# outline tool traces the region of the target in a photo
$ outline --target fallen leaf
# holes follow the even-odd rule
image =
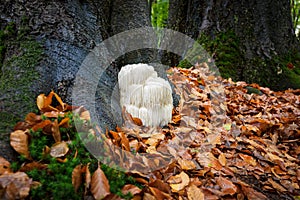
[[[158,189],[157,188],[149,187],[149,188],[151,192],[155,198],[157,200],[171,200],[172,198],[169,194],[165,193]]]
[[[131,184],[126,184],[128,185],[124,185],[122,189],[122,193],[126,195],[126,194],[131,193],[133,196],[141,193],[142,191],[141,189],[136,186]]]
[[[83,173],[85,173],[85,193],[86,195],[89,189],[90,189],[91,179],[91,174],[89,168],[90,163],[89,163],[85,166],[84,170],[85,169]]]
[[[47,164],[44,164],[39,162],[33,161],[34,162],[27,163],[22,165],[20,169],[18,170],[22,172],[27,172],[32,170],[34,169],[43,170],[47,168]]]
[[[81,171],[82,165],[80,164],[78,165],[73,169],[72,174],[72,184],[74,188],[75,192],[77,192],[79,188],[82,183],[82,173]]]
[[[156,198],[152,195],[148,193],[144,193],[143,200],[156,200]]]
[[[187,192],[188,200],[204,200],[204,195],[200,188],[199,188],[193,184],[187,188]]]
[[[143,124],[141,119],[134,117],[133,118],[134,125],[135,124],[138,126],[142,126]]]
[[[56,158],[65,156],[68,153],[69,149],[68,144],[65,142],[59,142],[54,144],[53,144],[50,150],[50,154],[51,156]]]
[[[263,200],[267,200],[268,198],[263,194],[257,191],[250,187],[244,186],[242,184],[242,192],[248,197],[246,198],[250,200],[251,199]]]
[[[12,172],[10,168],[10,164],[5,158],[1,157],[0,158],[0,176],[3,174],[11,173]]]
[[[24,156],[25,158],[29,159],[31,158],[30,155],[28,147],[29,143],[29,137],[26,132],[27,131],[17,130],[10,134],[10,144],[14,149],[16,151],[20,154]]]
[[[269,184],[270,182],[272,186],[277,190],[281,192],[286,192],[287,191],[286,188],[285,188],[280,184],[276,182],[271,178],[269,178],[268,180]]]
[[[191,170],[196,169],[196,167],[195,163],[191,160],[182,159],[178,159],[178,163],[180,166],[182,170]]]
[[[103,171],[102,171],[100,167],[98,167],[98,168],[94,173],[91,180],[91,193],[93,194],[94,198],[98,200],[98,199],[102,199],[109,195],[110,193],[110,186],[108,180],[105,175]]]
[[[178,191],[182,190],[189,184],[190,180],[189,176],[184,172],[182,171],[181,173],[175,176],[172,177],[175,179],[181,180],[180,181],[180,182],[172,184],[170,184],[170,186],[172,190],[172,192],[180,192]]]
[[[225,153],[221,153],[218,158],[218,160],[223,167],[226,166],[226,158],[224,154]]]
[[[239,153],[238,155],[247,163],[253,166],[256,166],[257,164],[255,159],[251,156],[244,154]]]
[[[0,198],[3,199],[25,199],[29,194],[30,188],[32,181],[27,175],[26,173],[22,172],[15,172],[17,173],[5,174],[1,175],[0,178],[0,188],[2,188],[2,190],[0,194]]]
[[[233,195],[237,192],[237,188],[231,181],[227,179],[222,177],[219,177],[215,180],[217,180],[217,184],[221,187],[221,192],[225,195]]]
[[[39,131],[37,130],[42,129],[48,125],[52,123],[51,122],[50,120],[45,120],[41,122],[34,125],[32,128],[33,131]]]
[[[61,142],[61,134],[59,128],[58,122],[56,118],[53,123],[52,121],[52,128],[51,126],[52,135],[54,139],[55,142],[58,143],[56,142]]]

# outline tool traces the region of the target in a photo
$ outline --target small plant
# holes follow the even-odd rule
[[[43,115],[38,115],[30,112],[26,117],[25,122],[17,124],[15,128],[17,130],[11,134],[11,144],[14,149],[21,154],[18,161],[11,164],[11,168],[14,172],[23,171],[38,184],[30,190],[30,199],[81,199],[88,196],[94,196],[98,191],[93,190],[94,185],[98,186],[97,179],[87,183],[89,174],[95,174],[99,165],[99,161],[86,149],[83,141],[90,142],[98,142],[96,137],[90,132],[76,132],[75,123],[90,128],[86,130],[89,130],[93,127],[88,118],[84,118],[79,114],[74,114],[67,105],[63,103],[55,93],[51,92],[49,96],[40,95],[37,99],[37,104]],[[101,168],[108,180],[110,190],[109,193],[116,194],[125,199],[129,199],[133,196],[129,193],[123,194],[121,190],[125,184],[135,184],[135,180],[127,175],[121,170],[111,168],[106,165],[102,164]],[[50,106],[53,95],[57,98],[60,108],[54,108]]]

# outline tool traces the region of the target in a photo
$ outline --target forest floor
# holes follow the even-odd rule
[[[103,156],[112,157],[111,161],[122,160],[119,164],[121,168],[127,168],[125,174],[133,178],[135,183],[125,184],[119,189],[124,193],[131,192],[131,199],[186,199],[191,200],[236,199],[240,200],[287,199],[299,198],[300,192],[300,90],[290,90],[275,92],[255,84],[248,84],[244,82],[235,82],[212,75],[205,66],[191,69],[171,68],[168,72],[169,79],[176,87],[176,91],[181,97],[180,103],[173,111],[172,122],[161,128],[149,128],[143,126],[140,120],[123,111],[124,125],[113,130],[107,130],[105,134],[106,138],[104,142],[96,133],[100,129],[84,123],[79,128],[81,132],[85,130],[93,137],[102,142],[100,147],[96,144],[95,149],[103,152]],[[50,144],[44,145],[41,152],[42,156],[49,155],[64,166],[74,158],[80,158],[79,149],[72,149],[72,134],[60,128],[70,129],[72,125],[70,115],[65,114],[75,109],[75,113],[79,115],[81,120],[86,121],[90,119],[88,112],[80,107],[74,107],[64,104],[54,92],[47,96],[40,95],[37,102],[42,115],[29,114],[23,122],[18,123],[11,135],[11,145],[18,153],[22,154],[25,159],[19,161],[21,167],[12,170],[11,164],[4,159],[0,159],[0,196],[10,199],[32,195],[29,191],[33,188],[41,187],[41,181],[33,178],[29,172],[37,168],[51,174],[50,163],[44,157],[34,156],[31,150],[35,134],[27,129],[35,131],[41,130],[48,137],[53,137]],[[73,167],[69,174],[71,183],[76,190],[83,188],[79,197],[87,198],[122,199],[113,193],[109,175],[98,167],[93,170],[89,169],[90,161],[78,161]],[[55,108],[51,106],[53,95],[57,100],[59,106]],[[85,145],[91,144],[89,140]]]

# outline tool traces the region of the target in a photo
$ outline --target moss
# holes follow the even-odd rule
[[[89,133],[83,132],[78,132],[73,121],[79,122],[79,117],[70,112],[65,114],[65,116],[58,119],[58,123],[66,117],[69,117],[69,127],[60,129],[62,140],[68,141],[69,152],[65,157],[65,162],[59,162],[57,159],[50,156],[45,156],[43,152],[45,146],[51,147],[55,142],[53,139],[52,135],[47,135],[39,131],[30,131],[31,138],[29,147],[29,151],[32,158],[40,163],[47,164],[47,168],[43,169],[32,169],[26,172],[30,178],[41,183],[39,187],[30,190],[30,199],[58,199],[56,200],[65,199],[81,199],[85,196],[84,184],[82,184],[77,193],[74,192],[74,188],[72,184],[72,172],[75,167],[80,164],[83,166],[89,165],[89,169],[92,175],[98,166],[98,160],[94,158],[92,154],[88,152],[80,135],[86,135]],[[101,168],[105,174],[109,181],[111,192],[118,195],[124,199],[131,199],[132,195],[130,194],[122,194],[121,189],[128,183],[137,185],[133,178],[126,175],[123,171],[111,168],[101,163]],[[22,157],[18,162],[14,162],[13,165],[14,171],[18,170],[24,161]],[[44,120],[52,120],[45,117],[43,117]],[[87,125],[82,122],[82,126],[87,126]],[[93,136],[93,140],[95,141],[95,136]],[[86,195],[91,195],[90,192]]]
[[[0,105],[3,109],[3,112],[0,116],[0,135],[3,135],[12,129],[15,123],[20,120],[27,112],[36,110],[34,95],[35,95],[32,88],[34,81],[38,79],[38,74],[35,69],[42,57],[43,51],[42,45],[27,35],[23,34],[22,37],[18,32],[19,30],[14,23],[9,23],[4,29],[0,31],[0,56],[1,60],[0,81],[0,96],[1,98]]]
[[[239,46],[239,41],[234,32],[232,31],[227,31],[225,32],[221,32],[217,33],[215,37],[213,38],[203,33],[199,37],[197,41],[207,52],[214,59],[215,63],[219,69],[220,73],[222,77],[227,78],[231,77],[233,80],[237,80],[237,67],[235,64],[239,62],[242,57],[240,53]],[[188,68],[192,65],[186,60],[183,60],[179,63],[179,67]]]
[[[257,57],[259,56],[249,59],[245,58],[243,51],[240,48],[240,41],[232,29],[225,32],[219,32],[214,35],[214,37],[209,36],[204,33],[200,35],[197,41],[210,54],[219,70],[220,73],[223,78],[231,78],[235,81],[243,80],[249,83],[257,83],[262,86],[270,87],[274,90],[283,90],[289,88],[300,88],[300,53],[292,51],[284,55],[278,55],[274,53],[271,55],[272,59]],[[185,59],[180,62],[179,67],[189,68],[192,65]],[[292,64],[295,68],[290,68],[287,66]]]

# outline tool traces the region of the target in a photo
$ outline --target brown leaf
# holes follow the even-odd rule
[[[182,170],[191,170],[196,169],[196,167],[195,163],[191,160],[184,159],[180,159],[179,158],[178,163],[180,166]]]
[[[0,158],[0,176],[3,174],[11,173],[10,164],[5,158],[1,157]]]
[[[51,156],[56,158],[64,156],[68,153],[69,149],[68,144],[65,142],[59,142],[54,144],[53,144],[50,150],[50,154]]]
[[[154,187],[159,189],[163,192],[165,193],[169,193],[171,192],[171,188],[170,187],[167,183],[162,180],[158,179],[154,180],[153,182],[149,183],[150,188],[151,187]]]
[[[204,195],[201,189],[196,186],[193,184],[187,188],[187,192],[188,200],[204,200]]]
[[[16,151],[20,154],[24,156],[25,158],[29,159],[31,158],[30,155],[28,148],[29,142],[29,137],[26,133],[25,131],[20,130],[16,130],[10,134],[10,144],[14,149]]]
[[[81,169],[82,165],[80,164],[78,165],[73,169],[72,174],[72,185],[74,186],[75,192],[77,192],[79,188],[82,183],[82,173]]]
[[[156,198],[152,195],[148,193],[144,193],[143,200],[156,200]]]
[[[58,122],[56,118],[52,124],[51,131],[52,131],[52,135],[56,143],[57,142],[61,142],[61,134],[59,128]]]
[[[61,99],[57,94],[52,91],[50,92],[53,93],[56,99],[59,103],[61,106],[64,111],[65,109],[65,105]]]
[[[218,158],[218,160],[223,167],[226,166],[226,158],[224,154],[225,153],[221,153]]]
[[[242,192],[246,195],[249,200],[252,199],[267,200],[268,198],[263,194],[253,189],[253,188],[242,185]]]
[[[103,171],[102,171],[100,167],[98,167],[98,168],[94,173],[91,180],[91,193],[93,194],[94,198],[98,200],[98,199],[102,199],[109,195],[110,193],[110,186],[108,180],[105,175]]]
[[[224,195],[234,195],[237,191],[237,187],[229,180],[225,178],[221,177],[220,177],[215,180],[217,180],[217,184],[221,187],[221,190]]]
[[[125,185],[122,189],[122,193],[126,195],[126,194],[130,193],[134,196],[141,193],[142,191],[141,189],[136,186],[131,184],[129,184]]]
[[[269,178],[268,180],[269,184],[270,182],[272,186],[277,190],[281,192],[286,192],[287,190],[280,184],[276,182],[271,178]]]
[[[256,166],[257,164],[255,159],[251,156],[244,154],[239,153],[238,155],[247,163],[253,166]]]
[[[19,171],[23,172],[27,172],[32,170],[35,169],[42,170],[47,168],[47,164],[43,164],[35,161],[28,163],[22,165]]]
[[[171,177],[172,178],[178,180],[179,180],[181,181],[173,184],[171,182],[170,187],[172,188],[172,192],[180,192],[178,191],[182,190],[189,184],[190,180],[189,176],[184,172],[182,171],[181,173],[175,176]]]
[[[151,192],[154,196],[156,200],[171,200],[172,198],[169,194],[165,193],[158,189],[157,188],[149,187],[149,188]]]
[[[67,116],[66,118],[62,119],[60,123],[58,124],[60,128],[61,127],[68,127],[68,124],[70,120]]]
[[[34,113],[28,113],[25,118],[25,123],[26,121],[29,125],[33,125],[38,123],[42,120],[41,117],[42,116],[37,115]]]
[[[138,126],[142,126],[143,124],[141,119],[134,117],[133,118],[134,125],[135,124]]]
[[[0,188],[3,188],[3,191],[1,191],[0,196],[1,199],[25,199],[29,194],[30,188],[32,181],[27,175],[26,173],[22,172],[16,172],[18,173],[5,174],[1,176],[0,177]]]
[[[51,122],[50,120],[45,120],[41,122],[34,125],[32,128],[33,131],[39,131],[37,130],[42,129],[48,125],[52,123]]]
[[[86,195],[90,187],[91,181],[91,174],[89,168],[90,163],[88,163],[85,167],[84,174],[85,172],[85,193]]]
[[[45,96],[45,94],[40,94],[37,98],[37,105],[39,109],[40,110],[41,110],[48,107],[52,102],[52,98],[54,93],[55,92],[51,91],[48,96]]]

